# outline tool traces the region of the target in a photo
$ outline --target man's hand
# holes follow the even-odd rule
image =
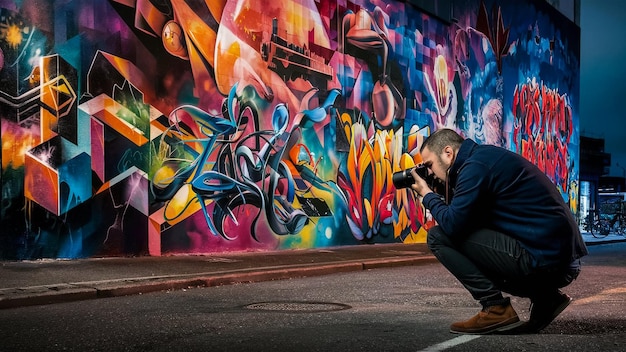
[[[427,194],[433,192],[433,191],[426,182],[425,180],[418,175],[415,168],[411,169],[411,174],[414,180],[415,180],[413,184],[411,186],[412,189],[417,192],[420,197],[424,197]]]

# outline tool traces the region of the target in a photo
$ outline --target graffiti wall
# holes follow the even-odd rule
[[[431,221],[411,190],[394,188],[391,174],[420,163],[419,148],[424,138],[442,126],[455,129],[468,138],[516,151],[542,168],[575,212],[578,187],[579,28],[542,1],[452,1],[453,21],[443,20],[404,1],[382,0],[47,0],[0,0],[0,115],[2,150],[0,259],[68,258],[325,247],[376,242],[423,242]]]

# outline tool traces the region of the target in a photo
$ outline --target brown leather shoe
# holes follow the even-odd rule
[[[510,304],[505,305],[497,305],[484,307],[478,314],[466,321],[458,322],[453,323],[450,328],[450,332],[462,334],[487,334],[497,332],[501,332],[513,329],[523,324],[520,320],[516,312]]]

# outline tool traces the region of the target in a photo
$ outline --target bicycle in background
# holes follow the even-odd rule
[[[587,216],[586,221],[586,230],[591,233],[592,236],[596,238],[603,238],[607,236],[611,231],[612,221],[607,215],[602,213],[598,210],[592,208]],[[626,225],[626,220],[619,223],[623,223]]]

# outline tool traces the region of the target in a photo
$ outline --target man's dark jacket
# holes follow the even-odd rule
[[[479,145],[467,138],[462,144],[449,171],[448,184],[453,190],[453,195],[448,205],[441,196],[435,193],[429,193],[423,198],[423,203],[446,234],[459,240],[478,229],[487,228],[501,232],[517,239],[534,259],[534,267],[545,268],[569,265],[573,261],[587,254],[587,250],[573,215],[554,183],[537,167],[518,154],[499,147],[487,145]]]

